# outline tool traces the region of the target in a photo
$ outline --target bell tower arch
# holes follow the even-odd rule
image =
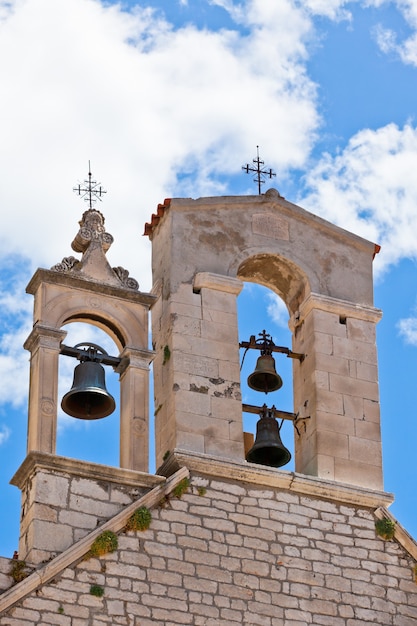
[[[295,472],[373,489],[382,488],[382,467],[375,327],[382,314],[373,305],[372,261],[378,246],[338,227],[285,200],[275,189],[256,196],[169,200],[160,206],[145,230],[152,240],[154,292],[159,295],[152,317],[155,352],[154,370],[157,464],[174,449],[240,461],[244,460],[237,324],[236,298],[244,281],[257,282],[270,288],[284,300],[289,311],[293,351],[305,356],[293,363],[294,410],[307,418],[295,436]]]

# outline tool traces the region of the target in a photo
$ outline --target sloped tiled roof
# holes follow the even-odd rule
[[[171,198],[165,198],[163,203],[158,204],[156,213],[152,214],[150,223],[146,221],[144,231],[144,236],[148,236],[151,237],[154,229],[156,227],[168,208],[169,208],[171,202]]]

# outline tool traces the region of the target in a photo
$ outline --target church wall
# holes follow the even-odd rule
[[[19,558],[35,566],[49,560],[66,549],[143,494],[148,486],[162,482],[162,477],[148,475],[135,472],[67,458],[39,453],[31,453],[11,481],[22,490],[22,499],[19,547]]]
[[[99,559],[91,558],[63,571],[62,576],[40,588],[0,617],[0,626],[92,626],[116,625],[131,626],[179,625],[230,626],[246,624],[253,626],[304,626],[312,624],[326,626],[357,626],[369,623],[397,626],[413,626],[417,619],[417,585],[414,580],[414,561],[396,541],[385,541],[376,535],[373,509],[294,492],[291,488],[284,489],[193,472],[189,490],[180,498],[173,496],[153,509],[151,528],[142,532],[121,532],[118,550]],[[91,585],[99,585],[105,590],[102,599],[89,594]]]

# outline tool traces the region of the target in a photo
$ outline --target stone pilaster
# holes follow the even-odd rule
[[[46,327],[36,323],[24,346],[31,354],[30,369],[29,409],[27,451],[29,452],[33,450],[50,453],[54,453],[56,448],[57,400],[58,388],[58,360],[61,343],[66,336],[66,332],[53,328]]]
[[[140,471],[148,471],[149,463],[148,409],[149,403],[149,366],[153,358],[153,353],[146,350],[136,350],[126,347],[121,354],[122,364],[126,357],[128,364],[120,376],[120,467]]]
[[[295,407],[302,414],[311,416],[299,425],[300,436],[296,436],[296,471],[302,473],[377,489],[382,489],[382,464],[377,359],[375,339],[377,323],[382,313],[375,308],[352,304],[344,301],[311,294],[301,306],[299,311],[292,321],[294,328],[294,349],[307,355],[303,362],[294,364],[294,387]]]
[[[158,340],[154,364],[157,464],[161,463],[165,453],[177,447],[232,458],[243,458],[243,441],[236,303],[236,297],[242,287],[241,280],[204,272],[196,275],[192,284],[182,284],[176,292],[171,294],[168,302],[161,301],[153,311],[154,328],[153,333]]]

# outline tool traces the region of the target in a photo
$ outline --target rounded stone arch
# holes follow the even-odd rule
[[[44,322],[50,327],[59,329],[67,324],[75,322],[83,322],[97,327],[105,331],[115,343],[120,352],[127,346],[147,346],[147,322],[143,315],[138,314],[138,310],[131,302],[120,299],[116,302],[104,294],[97,294],[87,295],[79,290],[61,290],[49,300],[43,312]]]
[[[236,269],[236,277],[244,281],[253,282],[267,287],[280,296],[287,306],[290,315],[294,314],[311,290],[309,281],[305,272],[294,262],[279,254],[257,252],[253,253],[248,252],[240,262]]]
[[[79,311],[78,313],[74,313],[66,317],[61,324],[61,328],[64,328],[69,325],[75,323],[82,323],[91,325],[105,332],[113,341],[120,353],[127,344],[127,338],[122,328],[119,327],[115,322],[115,320],[111,320],[106,317],[99,315],[92,315],[85,311]]]

